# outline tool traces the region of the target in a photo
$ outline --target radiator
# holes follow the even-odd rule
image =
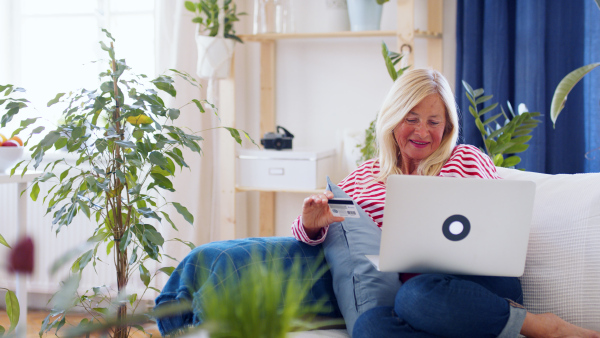
[[[96,225],[80,212],[68,227],[63,226],[57,235],[56,226],[52,227],[52,214],[46,215],[46,206],[43,202],[44,193],[51,187],[51,183],[40,184],[41,189],[39,199],[35,202],[30,199],[28,190],[22,197],[27,199],[27,233],[33,238],[35,250],[35,264],[34,273],[28,278],[27,285],[30,305],[32,298],[31,294],[43,294],[52,295],[59,289],[61,281],[65,280],[68,275],[71,263],[66,264],[52,276],[49,270],[59,257],[68,251],[81,245],[91,236]],[[98,255],[103,261],[98,261],[94,269],[91,261],[84,271],[78,292],[82,293],[96,286],[105,286],[111,289],[110,294],[115,296],[117,292],[116,277],[113,260],[114,249],[108,257],[104,246],[98,250]],[[16,242],[17,230],[17,197],[19,192],[16,184],[0,184],[0,232],[11,246]],[[9,249],[0,244],[0,286],[15,290],[16,286],[15,277],[7,272],[6,268]],[[137,270],[130,279],[127,289],[128,294],[138,293],[138,300],[143,294],[145,287],[139,278]],[[156,279],[152,281],[151,286],[161,289],[167,278],[163,273],[159,273]],[[158,294],[149,288],[142,299],[153,300]],[[152,274],[158,268],[158,264],[148,261],[144,264]]]

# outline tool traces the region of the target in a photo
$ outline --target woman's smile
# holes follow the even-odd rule
[[[426,142],[414,140],[409,140],[413,146],[417,147],[418,148],[424,148],[429,144],[432,142]]]

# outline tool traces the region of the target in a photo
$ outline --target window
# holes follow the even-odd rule
[[[4,65],[0,74],[0,84],[10,83],[27,89],[26,98],[31,101],[35,110],[29,109],[29,115],[42,116],[48,128],[57,121],[60,110],[47,108],[45,104],[58,93],[71,91],[81,88],[95,88],[99,72],[106,69],[107,64],[94,62],[108,57],[97,43],[105,37],[100,28],[106,28],[116,40],[115,45],[117,58],[126,59],[127,63],[137,73],[143,73],[152,78],[155,74],[154,39],[155,3],[151,0],[4,0],[0,5],[0,19],[4,19],[1,27],[6,33],[0,36],[1,44],[10,48],[0,48],[0,60]],[[19,124],[14,120],[10,125],[0,130],[4,134],[10,134]]]

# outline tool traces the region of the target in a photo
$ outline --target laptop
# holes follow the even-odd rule
[[[392,175],[387,178],[386,198],[379,255],[366,255],[379,271],[410,273],[442,273],[446,274],[519,277],[523,275],[526,257],[535,191],[535,183],[530,181],[502,180],[403,175]]]

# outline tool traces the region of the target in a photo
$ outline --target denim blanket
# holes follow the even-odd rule
[[[309,272],[314,266],[314,262],[321,258],[321,266],[326,265],[321,246],[312,246],[299,242],[291,237],[263,237],[214,242],[199,246],[190,252],[180,263],[171,275],[159,296],[155,300],[156,308],[173,302],[186,301],[193,302],[194,294],[202,292],[202,288],[209,283],[216,286],[227,277],[231,277],[232,271],[235,278],[239,278],[239,273],[252,263],[251,254],[259,255],[264,262],[275,259],[282,260],[284,268],[290,267],[295,257],[300,256],[303,270]],[[305,301],[308,305],[324,298],[331,311],[317,315],[333,317],[341,317],[332,286],[332,277],[328,270],[322,277],[316,278],[309,273],[303,274],[302,280],[314,282],[313,286]],[[192,311],[163,318],[157,318],[157,325],[162,335],[176,333],[185,328],[201,324],[202,320],[201,310],[196,305]]]

